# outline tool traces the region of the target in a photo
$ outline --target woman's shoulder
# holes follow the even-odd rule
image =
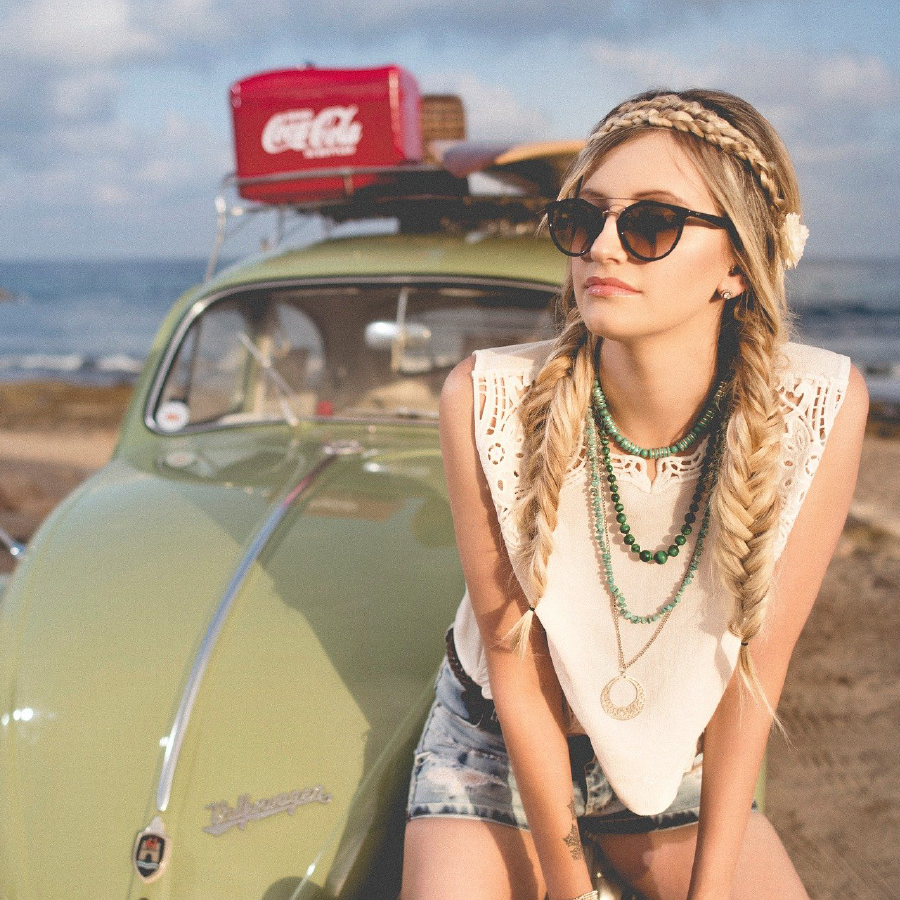
[[[472,374],[477,375],[489,373],[511,373],[524,375],[528,380],[532,380],[549,355],[553,345],[553,340],[542,341],[475,350]]]
[[[441,419],[455,418],[470,419],[474,402],[473,393],[473,383],[477,393],[485,394],[486,385],[493,384],[490,401],[483,397],[476,419],[489,418],[501,411],[492,407],[501,402],[507,406],[515,406],[522,397],[525,386],[533,380],[549,354],[553,344],[552,340],[481,349],[475,351],[456,365],[445,380],[441,394]]]
[[[800,343],[790,342],[783,347],[787,365],[782,378],[788,388],[792,387],[791,382],[808,379],[833,383],[841,389],[846,387],[850,375],[851,361],[849,357],[826,349]]]

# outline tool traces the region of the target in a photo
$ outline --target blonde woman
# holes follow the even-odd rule
[[[547,215],[552,239],[571,262],[561,301],[563,327],[556,341],[479,352],[451,372],[441,398],[441,434],[447,483],[467,589],[451,632],[433,706],[416,753],[408,807],[402,900],[569,900],[594,898],[581,837],[589,831],[622,877],[647,898],[703,900],[793,900],[808,897],[778,836],[751,799],[793,647],[808,616],[850,507],[868,404],[864,381],[844,356],[788,342],[783,271],[798,262],[805,238],[795,177],[788,154],[769,123],[750,104],[720,91],[647,92],[614,108],[596,127]]]

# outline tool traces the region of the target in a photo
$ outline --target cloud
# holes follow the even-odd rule
[[[156,36],[135,24],[132,5],[128,0],[85,0],[75,3],[65,0],[28,0],[12,6],[0,26],[0,46],[4,47],[3,55],[31,63],[37,63],[54,68],[101,64],[154,55],[160,48]]]
[[[813,66],[813,84],[825,102],[836,105],[845,103],[850,106],[883,107],[896,103],[900,97],[900,77],[889,68],[883,60],[873,56],[857,57],[844,53],[837,56],[826,57]]]
[[[73,206],[98,202],[103,205],[132,204],[137,211],[151,194],[157,203],[180,197],[204,198],[212,210],[212,198],[221,175],[230,165],[230,150],[222,147],[218,136],[178,115],[170,114],[159,126],[148,128],[118,122],[81,124],[54,129],[53,138],[58,152],[39,169],[21,172],[15,182],[20,185],[19,200],[31,202],[37,207],[50,207],[61,202]]]
[[[53,73],[39,67],[27,66],[11,72],[3,79],[0,89],[0,157],[5,156],[26,170],[42,168],[60,152],[60,134],[69,129],[113,122],[115,116],[116,99],[120,89],[117,77],[105,72],[87,72],[83,74],[69,74]]]
[[[769,99],[779,100],[785,97],[797,97],[816,105],[886,106],[900,100],[900,77],[881,59],[873,55],[833,54],[817,54],[788,47],[769,47],[723,44],[709,50],[702,62],[692,59],[687,60],[677,52],[639,45],[625,45],[607,41],[594,41],[584,45],[588,58],[608,70],[644,85],[666,85],[677,89],[700,85],[726,86],[760,94]]]
[[[43,160],[42,166],[24,169],[0,158],[0,200],[5,212],[0,230],[0,242],[8,254],[24,257],[139,255],[158,253],[186,256],[201,254],[211,248],[215,227],[214,199],[222,174],[232,166],[230,147],[222,145],[221,136],[179,115],[169,114],[161,123],[140,126],[118,121],[74,124],[53,129],[52,139],[56,152]]]
[[[551,137],[551,129],[549,123],[540,111],[523,103],[505,86],[487,83],[469,73],[453,73],[444,75],[431,75],[422,86],[423,92],[458,94],[463,100],[468,138],[475,140],[536,140]]]
[[[900,78],[883,59],[875,56],[845,52],[834,54],[805,52],[785,47],[778,48],[724,44],[712,49],[700,63],[688,61],[675,52],[634,45],[620,45],[610,42],[591,42],[584,48],[590,60],[601,66],[607,77],[620,82],[623,96],[651,87],[681,88],[706,86],[724,89],[743,96],[759,108],[783,132],[797,158],[844,158],[881,152],[883,143],[872,130],[872,122],[877,114],[900,106]]]
[[[503,44],[549,34],[564,34],[574,39],[599,31],[614,35],[659,32],[699,14],[704,15],[733,4],[735,0],[658,0],[654,3],[599,0],[587,5],[581,0],[496,0],[492,3],[474,0],[349,0],[339,3],[312,3],[295,0],[257,0],[251,12],[244,0],[19,0],[0,15],[0,46],[4,57],[55,67],[119,64],[136,61],[190,61],[201,51],[208,51],[239,40],[245,48],[291,37],[307,50],[320,46],[325,38],[333,44],[368,44],[395,36],[450,34]]]
[[[229,31],[251,37],[262,29],[268,30],[268,37],[276,28],[301,40],[329,39],[369,43],[374,37],[382,41],[387,35],[406,35],[422,33],[464,35],[483,41],[511,42],[552,33],[565,34],[574,39],[598,29],[618,35],[663,30],[696,14],[709,14],[729,5],[736,5],[735,0],[666,0],[627,2],[620,0],[557,0],[553,4],[542,0],[452,0],[344,0],[340,3],[302,3],[297,0],[258,0],[254,15],[248,20],[244,0],[214,0],[214,17]]]

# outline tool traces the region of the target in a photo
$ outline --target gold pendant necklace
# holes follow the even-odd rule
[[[644,654],[654,641],[666,623],[673,610],[669,608],[660,618],[653,634],[647,642],[629,662],[625,662],[619,624],[619,612],[614,593],[610,590],[610,599],[617,644],[619,673],[603,687],[600,699],[603,710],[611,717],[621,721],[629,720],[637,716],[642,710],[645,704],[645,691],[640,682],[631,675],[626,674],[626,670]],[[605,545],[611,545],[602,495],[602,491],[596,471],[596,433],[592,416],[589,412],[586,425],[587,429],[588,452],[595,481],[594,488],[598,493],[594,514],[602,519],[602,533]],[[634,689],[634,697],[627,703],[621,706],[615,702],[612,696],[613,687],[620,681],[626,682]]]
[[[661,631],[686,588],[691,582],[699,562],[711,510],[710,498],[712,490],[712,482],[704,486],[707,496],[706,509],[693,554],[674,600],[667,605],[652,636],[630,661],[625,662],[619,625],[619,613],[625,614],[624,599],[613,583],[611,556],[608,552],[611,542],[599,469],[599,455],[597,447],[597,432],[592,409],[588,409],[585,438],[590,466],[591,509],[594,519],[594,531],[604,562],[617,644],[619,673],[603,687],[600,699],[603,710],[613,718],[623,721],[636,717],[645,706],[645,691],[640,682],[626,672],[649,648]],[[720,427],[717,434],[710,435],[707,457],[714,472],[718,467],[718,457],[723,431]],[[632,699],[621,706],[612,697],[613,689],[620,681],[630,685],[634,692]],[[616,491],[610,460],[607,459],[610,491]],[[632,621],[650,622],[655,617],[628,617]],[[695,502],[699,504],[699,495],[695,495]],[[619,498],[611,496],[611,502]],[[602,520],[602,528],[597,526]]]
[[[643,655],[661,631],[672,611],[668,611],[660,620],[652,636],[644,646],[629,662],[625,663],[616,607],[613,602],[612,610],[617,643],[619,673],[605,685],[601,694],[601,705],[605,712],[612,717],[620,721],[629,720],[635,717],[642,711],[645,701],[645,692],[640,682],[630,675],[626,674],[626,670],[638,659]],[[617,705],[612,698],[613,687],[620,681],[625,681],[633,687],[635,693],[633,699],[625,705]]]
[[[629,720],[639,714],[644,707],[645,695],[642,685],[635,679],[625,674],[624,670],[607,684],[601,694],[601,704],[605,712],[612,717],[619,720]],[[623,680],[627,682],[635,689],[635,695],[631,702],[624,706],[616,706],[611,697],[611,691],[615,684]]]

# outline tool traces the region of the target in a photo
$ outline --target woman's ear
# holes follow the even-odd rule
[[[717,294],[724,299],[732,299],[737,297],[745,291],[749,286],[746,278],[743,272],[739,266],[735,264],[729,270],[727,274],[718,285],[717,290]]]

